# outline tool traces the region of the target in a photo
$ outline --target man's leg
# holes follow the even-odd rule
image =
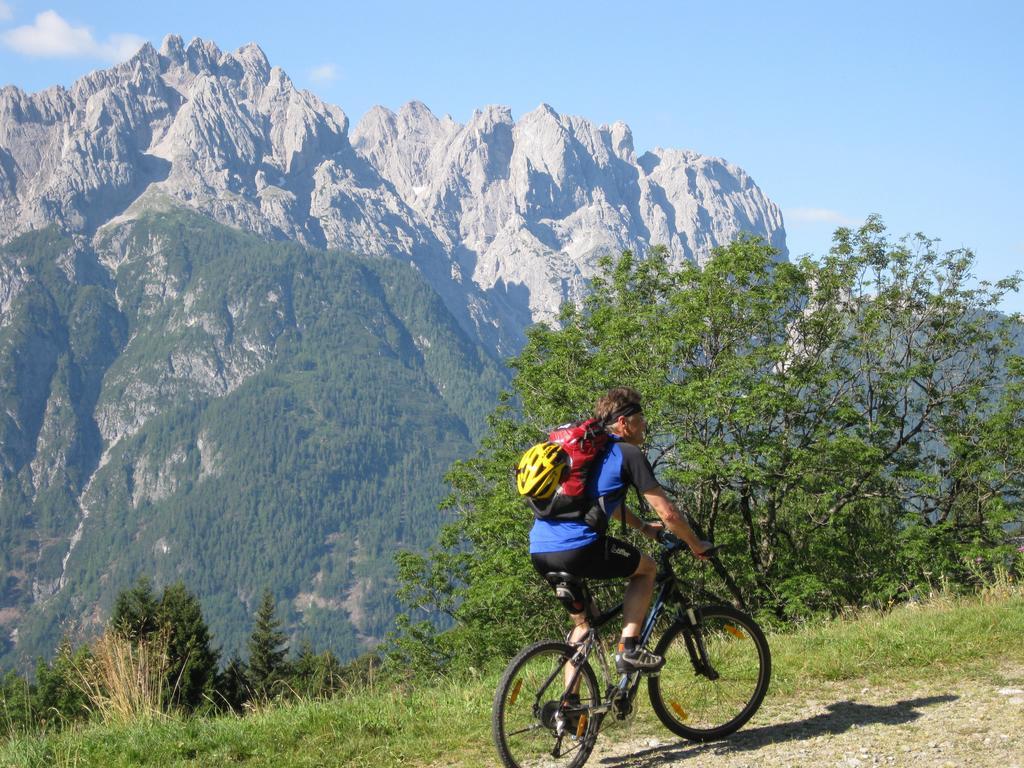
[[[583,613],[570,615],[575,625],[569,636],[569,642],[572,644],[580,642],[589,630],[589,625]]]
[[[663,663],[662,658],[639,647],[639,637],[642,624],[650,604],[656,573],[656,564],[648,555],[642,555],[635,572],[631,577],[625,593],[623,612],[624,626],[616,660],[619,673],[627,673],[639,670],[654,671],[660,668]]]
[[[641,626],[650,605],[656,573],[656,563],[644,553],[641,557],[636,570],[631,577],[624,596],[623,617],[624,624],[622,637],[639,637]]]
[[[570,644],[574,644],[581,641],[589,630],[589,626],[583,613],[571,615],[575,625],[569,637]],[[564,669],[564,674],[565,686],[569,686],[572,675],[576,669],[574,665],[567,664]],[[578,679],[571,693],[578,694],[582,680]]]
[[[581,556],[580,550],[572,550],[564,552],[544,553],[531,553],[531,560],[536,571],[542,576],[547,573],[561,571],[572,573],[579,572],[581,562],[586,563],[586,556]],[[584,612],[570,613],[574,626],[568,637],[568,642],[572,644],[580,643],[590,629]],[[568,686],[571,678],[576,668],[571,664],[566,664],[564,668],[565,685]],[[578,679],[574,686],[573,695],[578,693],[582,680]]]

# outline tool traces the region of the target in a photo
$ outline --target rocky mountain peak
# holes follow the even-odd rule
[[[173,34],[169,34],[164,37],[159,53],[163,56],[169,59],[179,66],[184,60],[184,45],[183,40],[179,35]]]
[[[429,123],[437,124],[439,120],[425,104],[417,100],[412,100],[403,105],[400,109],[398,115],[405,121],[411,124],[416,122],[425,121]]]
[[[266,55],[260,46],[255,43],[251,42],[239,48],[234,57],[244,64],[247,70],[259,73],[262,73],[262,77],[265,81],[270,69],[270,64]]]
[[[67,91],[57,88],[30,95],[10,86],[0,91],[0,239],[6,241],[25,231],[51,224],[90,237],[110,221],[125,221],[154,206],[178,205],[269,238],[294,239],[309,245],[398,257],[415,263],[467,329],[499,348],[513,350],[529,322],[554,317],[562,300],[578,297],[601,254],[665,243],[677,260],[705,258],[711,248],[745,231],[764,236],[785,252],[781,213],[737,166],[690,151],[657,149],[638,157],[627,124],[597,125],[584,118],[562,115],[547,103],[516,119],[508,106],[492,105],[476,110],[465,125],[435,115],[423,102],[411,101],[395,112],[381,107],[370,110],[351,131],[345,111],[300,88],[253,43],[224,53],[211,41],[167,35],[158,50],[147,44],[129,61],[85,76]]]
[[[636,157],[632,133],[628,125],[620,121],[616,121],[609,129],[612,145],[615,155],[624,161],[632,164],[635,163]]]
[[[499,125],[514,125],[510,107],[503,105],[488,105],[480,109],[474,110],[467,127],[477,130],[483,133],[490,133]]]
[[[207,41],[197,37],[192,39],[184,51],[184,59],[189,70],[197,74],[214,74],[221,59],[221,52],[217,45],[211,41]]]
[[[128,62],[136,70],[144,68],[157,69],[160,67],[160,55],[156,48],[148,41],[143,44],[132,58]]]

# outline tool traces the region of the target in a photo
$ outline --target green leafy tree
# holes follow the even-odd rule
[[[435,672],[444,669],[456,657],[469,664],[484,664],[493,653],[511,654],[544,628],[558,633],[565,612],[538,587],[540,583],[530,566],[526,542],[532,520],[510,482],[510,472],[524,446],[541,438],[537,428],[516,420],[508,403],[499,407],[491,419],[490,428],[476,457],[456,463],[445,477],[452,487],[444,508],[457,516],[457,522],[444,527],[428,556],[406,551],[397,555],[400,585],[398,596],[411,610],[399,618],[392,636],[392,660],[397,672]],[[446,616],[445,624],[453,625],[449,632],[438,633],[430,614]]]
[[[167,586],[158,601],[149,579],[143,575],[133,587],[117,595],[109,624],[111,629],[135,643],[147,642],[161,631],[166,633],[168,663],[164,689],[168,698],[166,704],[194,710],[203,703],[205,694],[210,694],[217,670],[219,653],[212,647],[212,639],[198,599],[180,582]]]
[[[60,646],[54,659],[48,663],[41,659],[36,666],[33,705],[37,724],[42,727],[61,726],[67,723],[86,719],[90,713],[89,700],[81,683],[81,671],[88,666],[89,648],[84,647],[74,650],[66,640]]]
[[[516,410],[505,404],[493,416],[490,433],[477,456],[451,468],[448,507],[456,516],[427,557],[404,553],[399,560],[403,598],[411,608],[395,646],[399,656],[427,668],[443,666],[454,656],[471,663],[493,651],[508,652],[528,636],[551,634],[552,602],[527,562],[527,533],[531,520],[511,488],[509,470],[522,450],[556,424],[580,415],[609,387],[626,383],[641,391],[650,428],[648,452],[663,484],[702,531],[727,547],[723,556],[736,582],[727,585],[749,604],[783,620],[865,602],[888,603],[941,578],[967,583],[965,565],[975,552],[1006,560],[1006,524],[1020,518],[1020,366],[1012,362],[1014,322],[993,312],[1006,291],[1018,288],[1019,278],[976,284],[971,275],[972,254],[964,249],[942,253],[923,235],[891,243],[877,217],[856,231],[838,230],[832,251],[821,261],[778,262],[772,248],[747,237],[717,250],[702,268],[687,263],[671,269],[664,248],[605,261],[582,306],[564,306],[558,328],[535,326],[513,366]],[[415,621],[416,610],[445,612],[454,628],[438,636],[431,624]]]
[[[28,680],[13,671],[9,671],[0,678],[0,739],[17,736],[31,731],[36,725],[32,687]]]
[[[256,622],[248,644],[249,656],[247,673],[248,679],[254,693],[260,696],[271,696],[280,682],[286,678],[289,670],[286,658],[288,649],[287,636],[280,630],[281,622],[276,615],[273,595],[269,589],[264,592],[256,617]]]

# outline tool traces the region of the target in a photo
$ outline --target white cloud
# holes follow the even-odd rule
[[[338,78],[339,74],[337,68],[334,64],[326,63],[313,68],[310,72],[310,77],[314,82],[323,83],[331,82]]]
[[[145,41],[142,37],[130,34],[112,34],[104,42],[97,41],[88,27],[74,27],[54,11],[48,10],[36,16],[34,24],[17,27],[0,34],[0,41],[7,47],[25,55],[39,57],[91,57],[121,62],[135,54]]]
[[[0,0],[0,21],[7,21],[13,18],[13,12],[11,8],[7,3]]]
[[[860,222],[837,211],[821,208],[795,208],[784,211],[787,223],[821,223],[842,226],[857,226]]]

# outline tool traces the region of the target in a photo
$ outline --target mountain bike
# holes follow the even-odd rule
[[[599,630],[622,612],[622,603],[601,612],[585,580],[558,571],[544,575],[558,597],[573,613],[584,612],[590,629],[579,642],[543,641],[526,646],[510,662],[497,685],[492,712],[492,732],[499,756],[506,768],[578,768],[586,762],[605,723],[628,720],[636,711],[635,700],[643,678],[647,677],[648,697],[657,716],[670,731],[684,738],[701,742],[722,738],[742,727],[758,709],[768,688],[771,671],[770,651],[762,630],[751,617],[728,604],[690,605],[670,561],[685,545],[671,534],[662,535],[654,597],[639,639],[645,647],[669,618],[653,652],[665,657],[665,665],[656,673],[616,674],[613,657],[600,637]],[[603,696],[592,660],[603,675]]]

